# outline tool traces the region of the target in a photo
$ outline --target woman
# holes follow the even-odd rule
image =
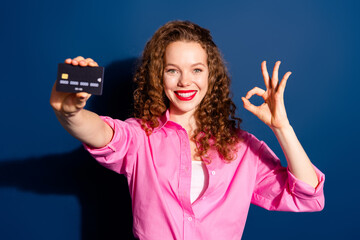
[[[218,49],[212,39],[209,31],[187,21],[172,21],[159,28],[145,47],[141,63],[135,75],[135,80],[138,86],[134,93],[135,105],[135,117],[124,121],[103,117],[84,109],[86,102],[90,95],[86,93],[71,94],[56,92],[54,87],[50,101],[61,124],[75,137],[84,143],[85,148],[104,166],[126,176],[128,181],[132,204],[134,222],[133,229],[135,237],[142,239],[241,239],[250,203],[255,204],[270,210],[289,211],[320,211],[324,205],[323,185],[325,176],[313,166],[298,140],[287,118],[283,98],[286,83],[291,73],[286,73],[281,81],[277,78],[280,62],[276,62],[271,79],[266,68],[266,61],[261,64],[266,90],[255,88],[251,90],[242,98],[245,108],[254,114],[272,129],[282,147],[288,163],[287,168],[281,166],[279,160],[267,146],[252,135],[239,129],[240,119],[235,117],[235,106],[229,96],[229,88],[230,80]],[[89,58],[78,57],[64,61],[69,64],[93,67],[98,65]],[[265,102],[260,106],[253,106],[249,100],[254,94],[261,96]]]

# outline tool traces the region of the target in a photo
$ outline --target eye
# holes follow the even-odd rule
[[[198,68],[196,69],[194,69],[195,74],[196,73],[198,73],[202,72],[202,69]]]
[[[175,69],[167,69],[166,72],[172,74],[178,73],[177,72],[177,70]]]

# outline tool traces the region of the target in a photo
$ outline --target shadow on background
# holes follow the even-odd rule
[[[0,187],[14,187],[31,192],[43,194],[51,194],[74,195],[78,198],[81,208],[82,240],[99,239],[134,239],[132,232],[132,224],[131,201],[126,178],[99,165],[90,155],[87,151],[80,147],[72,152],[27,159],[12,159],[0,162]],[[105,68],[105,82],[102,96],[93,96],[89,103],[89,109],[101,115],[105,115],[124,120],[131,115],[133,93],[133,85],[132,78],[135,65],[137,60],[135,58],[114,62]]]

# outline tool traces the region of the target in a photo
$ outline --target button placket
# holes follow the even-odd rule
[[[180,192],[181,200],[180,200],[182,204],[184,213],[184,221],[191,225],[187,226],[188,227],[184,226],[185,228],[190,227],[190,229],[195,220],[193,213],[192,206],[190,200],[191,175],[191,160],[190,145],[188,137],[186,133],[185,129],[179,129],[177,132],[180,142],[180,179],[179,188]]]

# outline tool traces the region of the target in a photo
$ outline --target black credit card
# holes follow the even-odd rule
[[[56,90],[62,92],[69,92],[73,93],[82,92],[87,92],[91,94],[97,95],[101,95],[102,93],[104,77],[104,67],[89,67],[91,66],[86,67],[76,66],[70,64],[62,63],[58,63],[58,69],[56,86]]]

